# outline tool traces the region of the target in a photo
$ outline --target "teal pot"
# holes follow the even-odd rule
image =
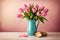
[[[37,28],[39,24],[38,22],[36,27],[36,20],[28,20],[28,26],[27,30],[28,36],[34,36],[34,35],[37,30]]]

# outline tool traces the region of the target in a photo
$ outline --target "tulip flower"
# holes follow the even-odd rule
[[[42,11],[44,11],[46,13],[50,10],[46,8]]]
[[[47,16],[47,13],[43,12],[45,11],[41,11],[37,13],[37,16],[41,16],[40,15],[44,17]]]
[[[37,14],[37,16],[43,15],[42,14],[42,12],[40,10]]]
[[[22,35],[25,37],[28,37],[28,35],[26,34]]]
[[[37,9],[34,7],[32,9],[33,13],[35,13]]]
[[[26,12],[30,12],[30,11],[29,7],[26,7],[25,10]]]
[[[25,11],[21,8],[19,8],[19,12],[21,13]]]
[[[20,18],[24,15],[21,14],[18,14],[17,17]]]
[[[29,7],[25,4],[24,5],[25,7]]]
[[[40,5],[36,4],[35,7],[38,8],[39,6]]]
[[[46,14],[44,11],[41,11],[43,17],[47,16],[47,12]]]
[[[40,10],[42,10],[46,7],[42,6],[41,5]]]
[[[26,34],[20,34],[20,37],[28,37],[28,35]]]
[[[46,12],[43,16],[45,16],[43,17],[47,16],[47,14]]]

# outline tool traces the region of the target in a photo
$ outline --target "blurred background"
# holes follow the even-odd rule
[[[26,19],[22,19],[24,20],[17,18],[17,14],[20,12],[18,10],[19,8],[24,6],[24,4],[30,4],[34,3],[35,4],[39,4],[40,6],[44,6],[49,9],[48,15],[45,17],[49,20],[44,22],[46,23],[44,24],[40,22],[38,29],[38,31],[52,32],[60,32],[60,0],[0,0],[0,32],[26,32],[28,27],[28,24]]]

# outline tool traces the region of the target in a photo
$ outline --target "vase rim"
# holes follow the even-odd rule
[[[29,18],[28,20],[30,20]],[[33,18],[33,20],[34,20],[34,19]]]
[[[35,20],[29,20],[32,21],[37,21]]]

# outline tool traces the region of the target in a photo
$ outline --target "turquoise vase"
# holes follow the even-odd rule
[[[36,20],[28,20],[28,29],[27,27],[28,31],[27,29],[28,36],[34,36],[34,35],[37,30],[38,23],[36,27]]]

